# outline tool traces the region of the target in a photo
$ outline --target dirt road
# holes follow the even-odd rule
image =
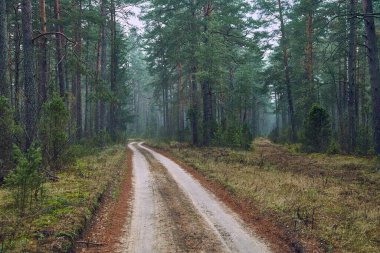
[[[125,234],[122,238],[118,252],[133,252],[137,253],[164,252],[271,252],[267,245],[255,236],[252,231],[246,228],[240,219],[211,193],[204,188],[177,164],[171,160],[152,150],[142,146],[141,143],[132,143],[128,146],[133,150],[133,174],[134,194],[130,219],[125,228]]]

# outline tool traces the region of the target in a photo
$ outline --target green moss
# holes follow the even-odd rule
[[[9,192],[4,189],[0,189],[0,238],[8,234],[15,234],[12,237],[8,236],[4,239],[5,251],[10,252],[54,252],[58,250],[61,252],[69,251],[73,245],[74,238],[79,235],[86,225],[86,221],[90,220],[97,206],[101,196],[105,191],[110,182],[118,182],[120,179],[120,174],[126,171],[123,164],[125,160],[125,148],[121,146],[115,146],[100,152],[96,152],[89,156],[83,156],[79,158],[67,169],[57,174],[59,180],[56,182],[49,182],[45,184],[48,196],[38,209],[31,210],[30,214],[26,217],[20,220],[15,212],[10,209],[8,199]],[[50,244],[53,240],[56,248],[52,249]]]

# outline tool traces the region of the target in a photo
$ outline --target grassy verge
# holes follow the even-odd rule
[[[125,147],[121,146],[114,146],[101,151],[97,151],[91,155],[87,155],[77,159],[74,165],[57,174],[59,180],[55,182],[49,182],[44,185],[46,196],[43,202],[36,207],[32,208],[26,215],[20,218],[12,205],[10,193],[5,188],[0,188],[0,252],[67,252],[72,248],[75,240],[83,230],[99,204],[105,192],[112,190],[115,196],[117,193],[117,187],[111,187],[119,185],[126,171],[126,156]]]
[[[261,210],[262,214],[273,218],[284,228],[297,237],[306,252],[315,246],[310,242],[317,242],[317,247],[326,252],[380,252],[380,172],[375,161],[368,158],[360,158],[351,156],[314,154],[308,155],[295,153],[289,148],[283,146],[275,145],[264,139],[257,139],[254,144],[254,151],[236,151],[228,149],[214,148],[196,148],[178,145],[156,144],[155,146],[165,150],[175,157],[197,170],[208,179],[220,185],[235,198],[242,202],[249,203]]]

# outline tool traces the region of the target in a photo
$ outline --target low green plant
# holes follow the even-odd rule
[[[245,149],[247,150],[251,148],[251,144],[253,137],[248,126],[245,124],[242,126],[237,126],[233,125],[228,127],[225,129],[221,126],[217,126],[212,140],[212,144],[215,146],[228,147],[240,148]]]
[[[314,104],[308,114],[304,123],[303,136],[302,140],[303,146],[303,150],[306,152],[325,152],[328,148],[330,144],[331,134],[331,126],[329,116],[326,110],[319,105]]]
[[[95,143],[96,146],[100,147],[104,147],[112,143],[112,139],[110,135],[106,130],[103,130],[99,132],[94,139]]]
[[[12,116],[12,112],[7,99],[0,95],[0,184],[3,179],[9,172],[13,166],[12,160],[11,155],[12,157],[12,139],[14,128],[14,124]]]
[[[371,149],[373,148],[373,139],[372,132],[369,128],[369,127],[360,126],[357,133],[357,137],[356,144],[355,153],[359,154],[360,155],[367,155],[371,153]]]
[[[43,199],[44,195],[43,185],[45,181],[44,173],[41,170],[42,161],[42,157],[40,149],[38,148],[31,147],[26,154],[23,154],[18,147],[14,147],[13,153],[17,163],[16,169],[7,176],[5,180],[6,187],[8,187],[12,193],[13,200],[16,207],[21,215],[24,215],[28,208],[30,209]]]
[[[340,153],[340,149],[338,143],[334,140],[332,140],[329,146],[326,151],[326,155],[327,154],[331,155],[338,154]]]
[[[43,111],[42,116],[40,121],[40,125],[39,132],[42,145],[43,161],[44,166],[49,168],[53,170],[56,170],[62,166],[68,145],[68,137],[66,129],[69,118],[69,113],[66,107],[62,98],[55,93],[52,98],[43,105]]]

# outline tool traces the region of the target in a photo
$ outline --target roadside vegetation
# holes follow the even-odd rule
[[[254,141],[251,151],[240,151],[224,148],[195,148],[191,146],[177,143],[165,144],[150,144],[165,151],[196,170],[209,180],[221,186],[236,200],[255,207],[251,210],[260,210],[261,215],[272,218],[300,243],[299,249],[308,249],[317,247],[326,252],[380,252],[380,165],[376,159],[343,155],[309,154],[297,153],[298,147],[294,145],[287,146],[274,144],[265,138],[259,138]]]
[[[112,197],[117,197],[119,186],[127,170],[125,146],[115,145],[103,149],[78,146],[72,146],[70,150],[81,156],[72,159],[66,167],[55,174],[54,179],[44,179],[39,186],[38,197],[33,190],[25,191],[28,187],[16,188],[6,183],[0,190],[0,252],[66,252],[72,249],[76,240],[83,231],[100,203],[105,193],[109,193]],[[25,197],[21,199],[15,197],[21,195]],[[34,157],[39,157],[36,150]],[[38,163],[38,159],[33,162]]]

